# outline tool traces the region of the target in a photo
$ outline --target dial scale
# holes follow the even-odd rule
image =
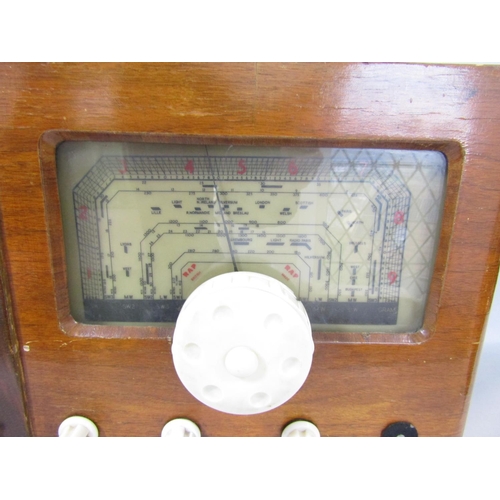
[[[174,323],[185,300],[197,287],[213,277],[233,271],[258,272],[278,280],[291,289],[304,306],[316,331],[359,331],[414,332],[421,326],[437,247],[446,178],[446,160],[442,153],[431,151],[319,148],[274,148],[136,144],[130,143],[66,142],[58,148],[58,171],[73,316],[81,323]]]

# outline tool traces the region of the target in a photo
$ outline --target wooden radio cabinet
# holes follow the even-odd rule
[[[0,320],[0,435],[55,436],[63,419],[80,414],[96,422],[101,436],[159,436],[164,423],[181,416],[196,422],[203,436],[279,436],[287,424],[299,419],[313,422],[324,436],[380,436],[391,423],[408,422],[423,436],[457,436],[463,432],[477,356],[498,273],[500,233],[500,66],[403,64],[4,64],[0,65],[0,215],[2,316]],[[262,273],[280,280],[302,300],[313,328],[314,353],[309,374],[295,396],[267,411],[236,415],[205,405],[190,394],[178,377],[171,354],[176,317],[186,297],[211,276],[242,270]],[[196,349],[189,343],[184,353],[197,357]],[[234,329],[252,319],[235,319]],[[251,367],[254,357],[237,357]],[[286,361],[287,369],[299,361],[293,356]]]

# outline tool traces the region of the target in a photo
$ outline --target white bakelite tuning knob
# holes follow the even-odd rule
[[[301,420],[299,421],[295,421],[286,426],[282,433],[282,437],[320,437],[320,433],[318,428],[312,423],[308,421]]]
[[[195,423],[190,420],[182,418],[178,418],[170,421],[164,426],[161,433],[161,437],[175,438],[178,437],[201,437],[201,433],[199,427]]]
[[[73,416],[64,420],[60,425],[58,431],[58,437],[98,437],[99,434],[97,426],[92,421],[85,417],[79,416]]]
[[[226,413],[247,415],[260,413],[271,410],[286,402],[301,388],[310,370],[314,348],[311,327],[306,311],[290,289],[277,280],[261,274],[248,272],[234,272],[215,277],[200,286],[187,299],[178,317],[172,344],[173,361],[179,378],[189,392],[200,401],[210,407]]]

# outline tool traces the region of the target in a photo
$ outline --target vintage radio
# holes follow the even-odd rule
[[[97,434],[107,436],[199,435],[206,436],[277,436],[284,435],[370,436],[390,435],[453,436],[463,432],[475,362],[498,271],[500,180],[498,135],[500,119],[500,71],[499,67],[394,64],[6,64],[0,66],[0,195],[2,251],[2,434],[11,435]],[[86,430],[84,420],[70,420],[66,429],[59,425],[73,416],[86,417],[98,427]]]

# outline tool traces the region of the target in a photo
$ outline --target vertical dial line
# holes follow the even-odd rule
[[[230,253],[234,270],[236,273],[238,270],[237,265],[235,259],[233,249],[231,244],[227,227],[225,220],[223,209],[220,198],[216,178],[212,166],[210,157],[208,152],[208,148],[205,146],[208,162],[209,169],[211,173],[213,179],[214,185],[214,189],[222,219],[224,229],[229,248]]]

